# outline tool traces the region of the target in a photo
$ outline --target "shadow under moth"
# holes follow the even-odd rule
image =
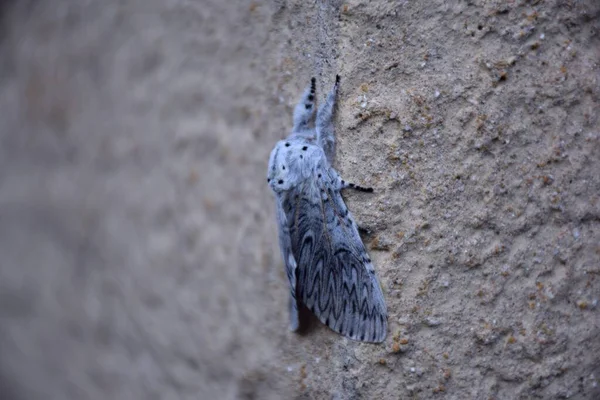
[[[270,155],[267,177],[268,183],[275,195],[280,246],[290,286],[289,310],[290,314],[290,329],[295,332],[299,327],[298,305],[300,301],[323,323],[333,330],[351,339],[366,342],[383,342],[387,333],[387,311],[382,291],[370,258],[359,235],[357,226],[341,196],[341,190],[347,188],[369,192],[374,190],[349,183],[342,179],[332,166],[335,149],[333,115],[340,78],[336,76],[335,85],[316,113],[315,122],[315,77],[304,92],[300,101],[294,109],[293,128],[289,136],[276,144]]]

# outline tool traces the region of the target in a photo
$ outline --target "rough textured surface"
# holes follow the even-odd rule
[[[3,399],[142,398],[146,399],[409,398],[599,398],[600,360],[600,117],[600,4],[596,1],[285,1],[73,1],[3,2],[0,14],[0,109],[0,391]],[[347,179],[376,189],[375,194],[347,193],[348,204],[362,228],[385,292],[390,318],[389,337],[382,346],[354,343],[313,322],[302,336],[287,332],[287,284],[278,250],[273,198],[264,180],[269,150],[291,127],[291,108],[312,75],[317,76],[321,97],[337,73],[343,76],[337,120],[337,168]]]

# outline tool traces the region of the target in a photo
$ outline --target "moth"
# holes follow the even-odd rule
[[[289,305],[290,329],[295,332],[299,327],[298,309],[300,301],[323,323],[333,330],[353,340],[378,343],[385,339],[387,332],[387,312],[383,294],[372,263],[358,232],[358,228],[341,195],[342,189],[349,188],[372,193],[373,188],[366,188],[344,181],[332,166],[335,150],[335,140],[333,116],[340,79],[337,75],[335,84],[314,116],[316,104],[315,98],[316,84],[313,77],[294,110],[292,131],[286,139],[278,142],[270,154],[267,176],[267,181],[275,196],[280,246],[290,287]]]

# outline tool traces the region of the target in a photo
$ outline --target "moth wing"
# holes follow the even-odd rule
[[[371,261],[361,240],[355,223],[338,190],[328,189],[320,196],[298,195],[297,200],[296,215],[292,215],[291,227],[292,251],[298,263],[298,285],[297,294],[299,299],[325,324],[335,331],[354,340],[368,342],[382,342],[387,334],[387,312],[382,291]]]
[[[298,307],[296,295],[297,291],[296,286],[296,275],[297,263],[292,250],[291,238],[289,228],[288,218],[283,208],[283,200],[281,196],[277,196],[277,216],[280,247],[285,265],[286,273],[290,286],[290,294],[288,306],[289,308],[290,330],[295,331],[299,328],[299,320]],[[293,216],[293,212],[289,214]]]

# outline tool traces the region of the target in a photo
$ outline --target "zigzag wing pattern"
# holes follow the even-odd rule
[[[387,312],[382,292],[372,264],[358,233],[356,225],[339,192],[333,189],[323,190],[321,195],[310,196],[313,191],[296,190],[289,194],[284,204],[290,231],[293,255],[297,262],[297,298],[301,301],[325,324],[335,331],[354,340],[369,342],[383,342],[387,333]]]

